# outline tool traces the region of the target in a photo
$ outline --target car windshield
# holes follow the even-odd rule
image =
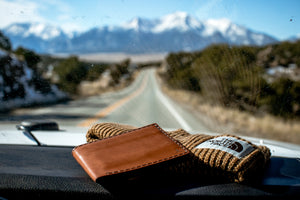
[[[300,21],[299,16],[300,0],[251,1],[221,0],[185,1],[176,0],[158,1],[118,0],[114,1],[44,0],[0,0],[0,130],[16,130],[16,125],[23,121],[48,120],[57,122],[63,130],[84,135],[92,125],[104,122],[110,122],[139,127],[154,123],[167,130],[183,129],[191,133],[207,133],[228,134],[300,144]]]

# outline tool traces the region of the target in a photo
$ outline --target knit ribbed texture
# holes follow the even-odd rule
[[[91,142],[101,139],[99,140],[106,138],[124,133],[134,129],[136,129],[137,128],[129,125],[126,125],[114,123],[100,123],[102,124],[97,124],[92,126],[88,131],[86,135],[87,141],[87,142]]]
[[[190,150],[191,154],[188,158],[181,162],[170,166],[166,169],[162,169],[168,172],[186,176],[199,177],[212,180],[216,180],[230,182],[249,182],[257,180],[262,174],[266,165],[270,158],[270,152],[268,148],[264,146],[257,146],[239,137],[232,135],[225,135],[213,136],[202,134],[190,134],[182,129],[177,129],[179,130],[167,132],[171,137],[178,141]],[[208,140],[225,136],[232,137],[245,142],[252,146],[254,150],[243,158],[239,158],[225,151],[209,148],[195,148],[200,144]],[[92,126],[88,131],[86,137],[88,142],[94,141],[121,134],[127,132],[136,128],[136,127],[114,123],[102,123]]]

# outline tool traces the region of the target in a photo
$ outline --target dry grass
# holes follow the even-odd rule
[[[243,112],[236,109],[228,108],[223,107],[219,105],[214,105],[211,103],[206,101],[199,95],[192,92],[182,90],[178,90],[172,89],[162,84],[163,91],[173,99],[184,105],[189,108],[191,112],[197,112],[203,122],[213,131],[221,133],[228,133],[247,136],[254,137],[263,138],[287,142],[298,144],[300,144],[300,120],[294,120],[286,121],[282,119],[266,114],[260,116],[256,116],[252,114],[247,112]]]
[[[159,53],[139,54],[134,54],[116,53],[92,53],[88,54],[83,54],[79,55],[79,59],[83,61],[96,62],[114,63],[118,63],[124,60],[129,58],[130,59],[132,63],[141,63],[156,62],[160,62],[164,60],[166,56],[166,53]]]
[[[85,81],[81,82],[79,86],[78,85],[79,95],[81,97],[86,97],[91,96],[100,95],[105,93],[118,91],[126,87],[132,83],[135,80],[139,73],[138,69],[137,71],[136,71],[132,74],[132,78],[129,80],[124,80],[122,81],[117,85],[110,86],[111,76],[104,76],[106,77],[100,76],[98,80],[92,81]]]

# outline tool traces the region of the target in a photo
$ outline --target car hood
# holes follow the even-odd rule
[[[88,128],[74,127],[61,127],[61,129],[57,131],[39,131],[41,130],[34,131],[30,131],[34,136],[42,145],[47,146],[77,146],[86,143],[86,133]],[[295,158],[300,159],[300,145],[282,142],[266,139],[250,137],[242,136],[241,137],[251,142],[256,145],[263,145],[267,146],[270,150],[272,156],[281,157],[291,158]],[[6,129],[7,130],[0,130],[0,144],[6,144],[29,145],[39,145],[26,131]],[[217,133],[209,133],[207,134],[218,135]]]

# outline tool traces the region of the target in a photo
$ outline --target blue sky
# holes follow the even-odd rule
[[[147,1],[139,0],[61,0],[0,0],[0,29],[13,22],[24,22],[28,21],[43,22],[62,27],[66,31],[78,30],[81,31],[94,27],[106,25],[117,25],[125,22],[135,17],[156,18],[178,11],[186,12],[200,20],[226,18],[230,19],[233,22],[242,25],[259,32],[264,32],[273,36],[279,39],[285,39],[291,36],[300,35],[300,0],[149,0]]]

